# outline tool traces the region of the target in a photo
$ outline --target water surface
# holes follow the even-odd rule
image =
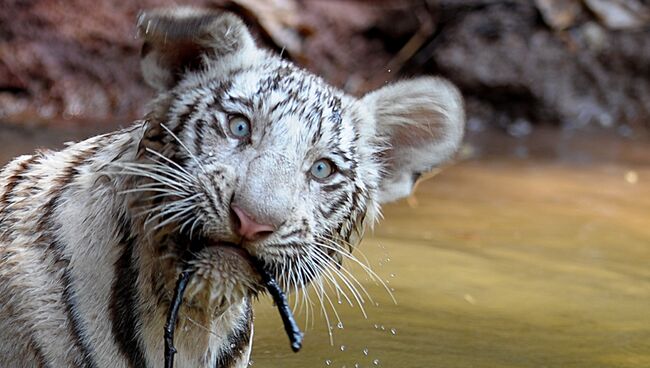
[[[413,198],[384,207],[385,219],[358,249],[393,291],[398,303],[394,305],[387,292],[367,278],[359,267],[350,270],[367,287],[375,302],[366,304],[367,318],[330,293],[343,324],[339,326],[331,307],[327,308],[333,331],[333,345],[316,297],[306,326],[305,306],[297,317],[307,333],[302,353],[291,353],[278,316],[266,297],[257,304],[253,367],[486,367],[650,367],[650,145],[648,140],[626,140],[587,135],[575,139],[555,132],[537,134],[531,139],[482,138],[464,154],[470,156],[420,184]],[[103,128],[89,128],[81,132],[74,130],[0,130],[0,165],[12,156],[32,151],[35,146],[58,148],[63,140],[81,137]]]
[[[533,143],[498,138],[477,149],[482,155],[451,166],[432,179],[420,184],[414,198],[385,207],[385,218],[360,247],[378,273],[394,287],[398,305],[393,305],[383,291],[375,286],[370,293],[378,296],[379,307],[369,307],[367,320],[358,311],[342,305],[339,309],[344,329],[333,328],[335,343],[331,347],[322,317],[307,332],[304,351],[297,355],[290,353],[277,321],[278,317],[265,300],[257,310],[254,366],[263,367],[536,367],[650,367],[650,146],[646,140],[638,142],[598,137],[563,140],[559,133],[552,133]]]

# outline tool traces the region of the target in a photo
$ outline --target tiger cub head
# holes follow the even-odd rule
[[[457,149],[463,136],[464,118],[462,98],[455,87],[445,80],[433,77],[423,77],[387,85],[360,98],[348,95],[305,70],[258,46],[241,20],[232,14],[186,8],[142,13],[137,28],[144,41],[141,64],[145,80],[160,93],[152,104],[146,120],[146,131],[140,144],[143,160],[148,162],[152,183],[141,184],[152,191],[148,225],[159,237],[168,236],[177,240],[170,254],[191,253],[188,263],[197,271],[207,298],[221,305],[233,303],[254,293],[259,289],[258,277],[248,260],[249,255],[259,258],[287,289],[296,290],[338,267],[362,236],[364,228],[377,220],[380,204],[409,196],[418,176],[449,159]],[[180,267],[178,261],[169,270],[169,278],[174,280]]]

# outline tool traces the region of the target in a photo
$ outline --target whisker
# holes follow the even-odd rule
[[[129,168],[128,170],[124,170],[116,174],[122,175],[126,175],[144,177],[179,191],[186,191],[186,188],[180,185],[177,180],[172,180],[172,178],[168,178],[158,174],[144,170],[138,169]]]
[[[194,231],[196,225],[200,223],[203,223],[203,216],[201,213],[195,220],[190,230],[190,239],[192,239]]]
[[[176,220],[179,217],[194,209],[196,207],[192,206],[185,209],[168,218],[164,221],[160,223],[156,226],[155,225],[154,230],[156,230],[165,226]]]
[[[149,162],[121,162],[111,163],[110,166],[118,169],[125,170],[140,171],[153,172],[158,174],[167,176],[168,178],[178,180],[187,184],[192,184],[195,180],[194,176],[189,176],[183,172],[158,160],[152,159],[153,163]],[[112,173],[119,174],[120,171]]]
[[[203,330],[209,334],[214,336],[218,336],[218,334],[217,334],[209,328],[199,323],[194,320],[188,315],[185,312],[184,314],[181,310],[180,314],[184,317],[188,319],[187,320],[196,326]]]
[[[179,139],[177,135],[164,124],[160,124],[181,146],[195,162],[201,169],[204,173],[208,173],[207,172],[196,156],[192,153],[184,143]]]
[[[321,264],[320,264],[322,275],[326,277],[326,282],[334,288],[337,294],[337,300],[341,301],[340,300],[341,294],[346,300],[350,306],[354,305],[350,298],[348,297],[346,292],[342,289],[336,279],[332,274],[331,269],[335,269],[335,267],[330,260]]]
[[[186,202],[191,202],[191,200],[182,200],[168,203],[164,203],[157,206],[149,210],[143,211],[139,213],[143,213],[147,212],[151,214],[155,212],[159,212],[157,214],[149,218],[145,221],[145,225],[147,225],[155,220],[160,217],[168,215],[172,213],[180,211],[189,207],[191,208],[195,208],[196,204],[192,205],[191,203],[183,203]]]
[[[165,156],[158,152],[147,147],[146,151],[153,154],[171,164],[178,169],[183,173],[190,179],[194,178],[189,172],[177,163]]]
[[[350,271],[343,267],[340,268],[336,267],[334,263],[330,261],[329,265],[331,271],[336,273],[340,278],[350,281],[350,277],[354,283],[359,286],[359,287],[364,293],[368,298],[371,303],[374,303],[372,296],[368,292],[365,287]],[[328,257],[324,252],[319,255],[324,258]],[[355,291],[359,294],[355,287]],[[316,251],[323,252],[318,250]],[[345,274],[342,273],[345,272]],[[363,302],[363,297],[362,300]]]
[[[335,306],[332,302],[331,299],[323,287],[322,278],[319,274],[318,270],[316,268],[319,266],[310,258],[305,258],[311,262],[305,264],[305,266],[303,269],[305,273],[307,273],[308,277],[312,279],[312,287],[316,290],[317,296],[321,305],[321,309],[324,314],[328,314],[326,308],[323,302],[323,297],[326,299],[332,308],[338,322],[342,323]],[[328,323],[329,332],[331,333],[331,325]],[[329,316],[327,319],[329,320]]]
[[[385,283],[369,266],[365,264],[349,253],[345,252],[340,249],[332,247],[326,244],[320,243],[322,244],[318,244],[323,247],[331,250],[336,252],[347,259],[348,259],[360,266],[374,281],[380,283],[390,296],[394,303],[397,304],[397,302],[392,292]]]

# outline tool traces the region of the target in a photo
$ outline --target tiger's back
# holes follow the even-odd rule
[[[96,137],[70,146],[59,152],[45,151],[29,156],[19,157],[5,167],[0,176],[2,188],[0,199],[0,290],[0,323],[4,332],[0,338],[0,349],[9,349],[0,355],[1,366],[33,366],[33,362],[39,362],[39,366],[93,367],[88,357],[95,354],[91,341],[107,348],[114,339],[111,317],[117,315],[116,311],[111,312],[109,306],[120,304],[110,299],[119,296],[115,289],[119,281],[114,278],[123,246],[119,244],[125,236],[118,222],[120,209],[113,190],[102,187],[98,172],[112,156],[132,153],[132,131]],[[120,355],[116,348],[111,354],[113,360]],[[114,244],[105,245],[106,239],[115,239]]]

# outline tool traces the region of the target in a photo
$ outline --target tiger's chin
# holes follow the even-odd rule
[[[185,298],[191,308],[199,308],[210,314],[219,314],[224,311],[230,306],[241,303],[245,299],[256,295],[263,289],[260,276],[255,269],[252,258],[246,250],[233,243],[209,241],[202,249],[194,253],[193,259],[188,262],[190,269],[195,271],[187,290]]]

